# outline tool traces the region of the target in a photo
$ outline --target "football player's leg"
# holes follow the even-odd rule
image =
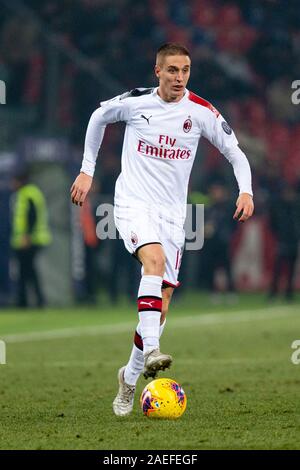
[[[120,369],[118,374],[119,388],[118,393],[113,403],[113,408],[116,415],[121,416],[126,416],[132,411],[134,399],[135,387],[137,381],[144,368],[145,357],[148,359],[148,367],[145,375],[155,377],[157,371],[166,367],[171,363],[171,357],[160,353],[159,348],[159,337],[165,325],[160,325],[162,313],[162,282],[165,262],[163,249],[159,243],[147,245],[141,248],[142,254],[140,260],[143,265],[143,274],[138,295],[138,303],[140,320],[134,338],[134,343],[128,364]],[[148,348],[145,356],[144,351],[145,347],[144,342]]]
[[[144,290],[143,294],[146,296],[141,307],[148,307],[152,306],[160,311],[153,313],[158,316],[158,331],[160,327],[160,321],[162,298],[161,292],[162,278],[164,266],[164,257],[162,248],[156,230],[156,226],[151,221],[148,214],[140,211],[140,209],[115,207],[115,222],[123,240],[126,248],[130,253],[136,255],[140,248],[142,253],[147,246],[147,252],[144,257],[146,270],[145,277],[143,276],[139,291]],[[143,345],[141,329],[141,324],[139,324],[134,339],[134,344],[128,364],[120,369],[118,374],[119,390],[113,404],[115,414],[125,416],[131,412],[133,405],[134,391],[137,380],[144,367]],[[154,301],[148,298],[149,303],[147,306],[147,297],[155,297]],[[151,308],[148,315],[151,319]],[[154,247],[154,250],[149,249],[150,246]]]
[[[141,335],[140,322],[138,323],[134,338],[134,342],[129,360],[126,366],[121,368],[118,373],[119,388],[118,393],[113,403],[113,408],[116,415],[121,416],[126,416],[131,413],[133,408],[135,389],[137,381],[144,369],[143,341]],[[167,305],[169,305],[169,291],[166,302],[164,299],[165,297],[163,289],[163,304],[162,315],[164,312],[164,319],[167,312]],[[167,320],[164,320],[159,329],[159,336],[163,335],[162,334]]]
[[[132,411],[134,399],[135,387],[139,377],[143,371],[144,367],[143,340],[141,330],[141,322],[139,322],[136,329],[134,337],[134,342],[129,360],[126,366],[121,368],[118,374],[119,386],[119,390],[113,404],[115,414],[119,416],[126,416]],[[162,291],[162,310],[160,318],[159,337],[162,335],[166,322],[166,317],[171,299],[175,288],[164,285]]]
[[[141,335],[143,343],[143,353],[145,361],[144,366],[144,377],[154,377],[159,370],[163,370],[171,365],[172,359],[169,355],[160,352],[159,345],[160,328],[162,312],[162,285],[166,262],[164,250],[160,244],[149,244],[142,247],[138,250],[137,255],[143,266],[143,274],[138,295],[138,306],[140,323]]]
[[[136,385],[139,377],[143,371],[144,366],[143,343],[141,332],[141,323],[139,322],[135,331],[133,345],[130,357],[125,369],[124,376],[126,383],[132,385]],[[165,328],[166,322],[166,317],[174,288],[170,287],[162,288],[162,312],[160,320],[159,336],[160,338]]]
[[[128,362],[124,370],[124,380],[126,384],[132,387],[136,386],[138,380],[144,369],[144,361],[143,346],[143,342],[141,334],[141,326],[139,321],[134,336],[134,341],[130,357]],[[161,335],[164,329],[165,321],[160,327],[160,331],[159,335]]]
[[[172,287],[163,285],[162,292],[162,311],[160,323],[161,327],[164,325],[165,325],[166,320],[166,316],[168,312],[169,307],[174,290],[174,288]]]
[[[138,293],[138,306],[139,318],[141,326],[141,332],[143,343],[143,351],[144,355],[155,349],[159,349],[159,332],[160,320],[162,312],[162,287],[163,277],[165,270],[165,255],[162,246],[158,243],[154,244],[148,244],[139,248],[136,254],[143,266],[143,272]]]

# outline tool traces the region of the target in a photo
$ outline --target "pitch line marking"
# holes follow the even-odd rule
[[[200,366],[210,364],[225,364],[223,365],[245,364],[250,366],[254,366],[260,364],[272,363],[277,364],[286,360],[281,355],[268,358],[230,358],[226,359],[222,358],[210,358],[200,359],[196,358],[180,359],[176,359],[176,364],[183,365],[195,365]],[[77,368],[81,367],[96,368],[103,370],[103,365],[99,361],[87,360],[69,360],[64,361],[44,361],[36,363],[28,362],[10,362],[10,366],[19,367],[17,368],[33,369],[42,366],[43,368],[47,367],[56,368],[70,368],[72,367]],[[105,361],[105,367],[117,367],[120,361]]]
[[[168,320],[168,328],[181,328],[200,325],[211,325],[231,323],[259,321],[290,316],[298,316],[296,311],[291,311],[289,307],[282,307],[278,306],[268,310],[267,308],[256,310],[246,310],[235,313],[229,313],[227,312],[196,315],[177,318],[172,318],[170,314]],[[78,327],[66,328],[42,331],[23,333],[5,335],[1,337],[6,343],[16,343],[40,341],[44,340],[61,339],[84,336],[91,336],[115,334],[131,332],[136,326],[136,322],[127,322],[125,323],[113,324]]]

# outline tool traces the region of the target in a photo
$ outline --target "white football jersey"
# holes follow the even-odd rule
[[[106,124],[124,120],[126,124],[122,153],[122,168],[115,187],[115,204],[123,206],[154,204],[181,217],[185,218],[188,184],[200,136],[204,136],[229,160],[233,167],[240,191],[252,194],[250,166],[246,157],[239,147],[235,134],[219,112],[207,101],[186,89],[183,98],[178,102],[166,102],[158,95],[157,88],[137,89],[101,103],[100,107],[92,115],[87,130],[84,154],[81,171],[89,175],[93,176],[99,148],[102,141]]]

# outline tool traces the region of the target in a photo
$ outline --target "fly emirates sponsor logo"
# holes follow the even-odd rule
[[[185,160],[190,158],[191,154],[191,150],[181,149],[180,147],[176,147],[176,139],[166,135],[159,135],[158,142],[157,146],[148,144],[142,140],[139,140],[137,150],[142,155],[158,157],[163,159],[180,160]]]

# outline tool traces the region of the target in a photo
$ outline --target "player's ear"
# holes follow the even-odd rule
[[[156,77],[159,78],[160,76],[160,66],[156,64],[154,69]]]

